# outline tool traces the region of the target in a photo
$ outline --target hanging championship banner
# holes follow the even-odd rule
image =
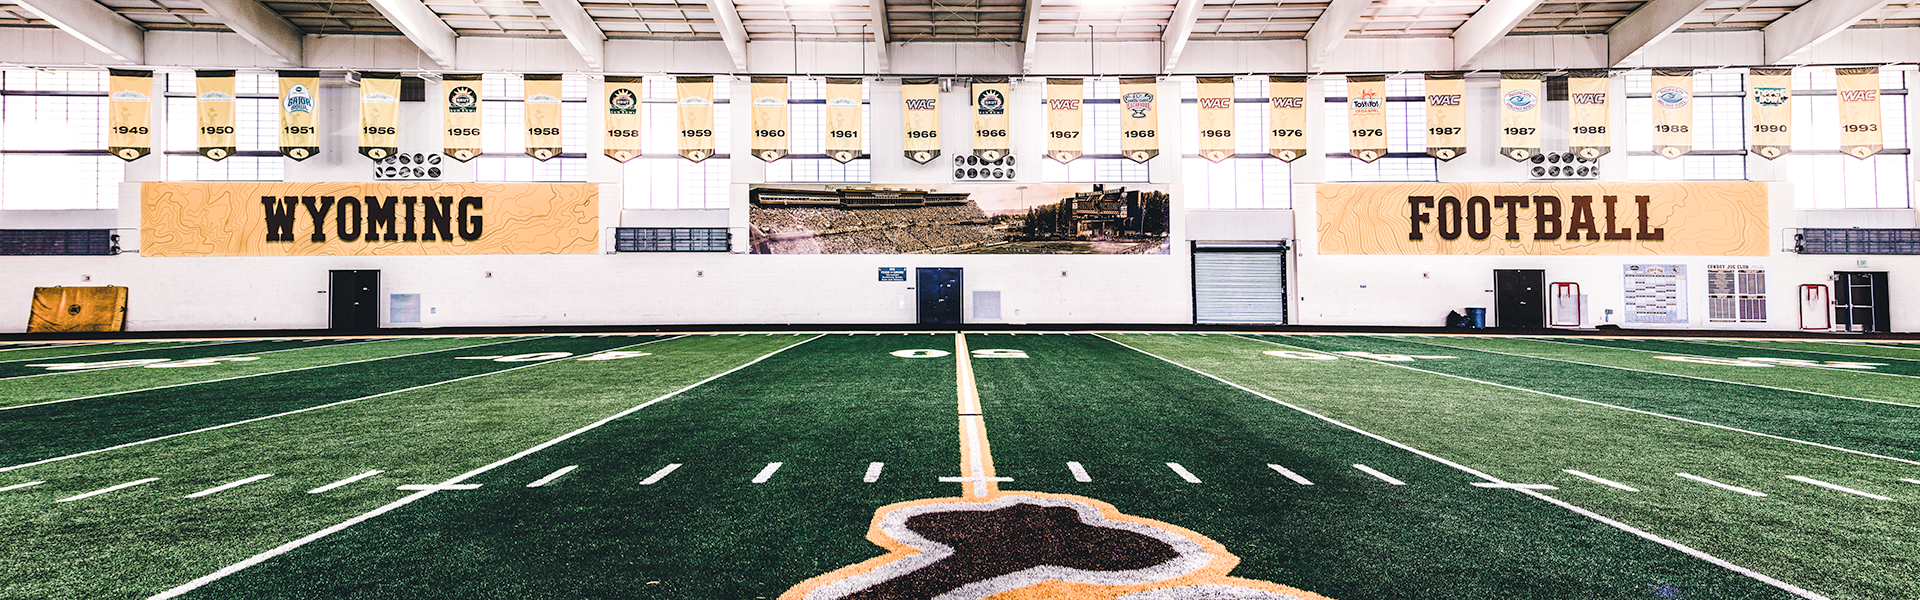
[[[1048,78],[1047,85],[1048,156],[1064,165],[1084,154],[1084,141],[1081,134],[1084,125],[1082,109],[1083,99],[1083,80],[1068,78]]]
[[[211,160],[218,161],[232,155],[236,148],[235,107],[235,72],[231,70],[196,71],[195,76],[196,85],[197,145],[199,154]]]
[[[848,163],[864,154],[862,106],[863,102],[863,80],[859,78],[830,78],[825,81],[826,103],[827,136],[824,142],[824,150],[828,156],[841,163]]]
[[[280,153],[298,162],[319,153],[319,139],[317,131],[317,95],[319,71],[281,71],[276,74],[279,87],[280,126],[279,141]]]
[[[766,162],[776,161],[789,153],[787,100],[788,80],[784,77],[752,77],[750,82],[752,138],[751,151],[757,157]]]
[[[137,160],[151,152],[150,121],[153,87],[152,73],[148,71],[136,71],[112,69],[110,73],[110,86],[107,145],[110,152],[126,161]]]
[[[1385,76],[1381,75],[1347,77],[1350,139],[1350,156],[1370,164],[1387,153],[1385,102]]]
[[[392,72],[362,72],[360,76],[360,113],[361,129],[359,139],[359,152],[372,160],[382,160],[397,152],[398,132],[398,115],[400,88],[400,74]]]
[[[710,76],[680,77],[676,80],[679,134],[679,154],[694,162],[702,161],[715,153],[715,140],[713,110],[713,94],[714,78]]]
[[[1448,161],[1466,152],[1464,94],[1465,88],[1464,73],[1434,73],[1425,75],[1427,139],[1427,154],[1443,161]]]
[[[1234,108],[1234,77],[1229,77],[1197,77],[1198,153],[1205,159],[1217,163],[1234,156],[1236,150]]]
[[[1671,159],[1687,154],[1691,149],[1691,128],[1693,108],[1692,69],[1654,69],[1652,80],[1653,129],[1652,138],[1654,150],[1662,156]]]
[[[1306,142],[1304,137],[1306,82],[1305,76],[1269,76],[1270,128],[1269,153],[1284,162],[1290,162],[1304,156],[1306,152]]]
[[[902,79],[901,87],[904,109],[904,154],[917,163],[924,164],[938,157],[940,152],[938,101],[939,86],[937,80],[932,78]]]
[[[1512,160],[1524,162],[1540,152],[1540,105],[1543,98],[1542,79],[1540,73],[1501,73],[1501,108],[1500,112],[1501,140],[1501,152]]]
[[[971,87],[972,99],[975,111],[974,124],[975,133],[973,153],[984,161],[992,162],[1009,154],[1010,144],[1008,108],[1010,104],[1010,86],[1006,77],[974,77]]]
[[[546,161],[562,153],[562,107],[563,83],[561,74],[525,74],[523,78],[524,101],[523,108],[523,118],[526,134],[525,153],[539,161]]]
[[[1884,148],[1881,128],[1882,114],[1880,103],[1880,79],[1878,67],[1836,68],[1837,93],[1841,127],[1841,150],[1851,156],[1862,159],[1872,156]]]
[[[1144,163],[1158,155],[1159,149],[1157,138],[1158,123],[1156,107],[1157,81],[1154,77],[1119,78],[1119,89],[1122,104],[1121,119],[1121,153],[1137,163]]]
[[[1790,152],[1792,112],[1791,107],[1791,68],[1752,68],[1748,79],[1749,91],[1748,95],[1752,126],[1750,148],[1753,153],[1767,159],[1775,159]]]
[[[619,76],[605,76],[603,85],[606,101],[604,153],[615,161],[623,163],[639,156],[642,150],[642,117],[640,113],[642,106],[640,93],[643,77]]]
[[[467,162],[482,154],[481,74],[443,74],[443,88],[445,95],[443,124],[444,128],[443,153],[459,162]]]
[[[1589,160],[1594,160],[1610,152],[1610,140],[1609,133],[1610,117],[1609,106],[1610,82],[1606,70],[1578,71],[1570,73],[1568,80],[1570,108],[1569,122],[1570,128],[1569,147],[1577,156]]]

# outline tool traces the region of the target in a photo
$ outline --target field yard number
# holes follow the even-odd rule
[[[562,359],[573,356],[571,352],[543,352],[504,356],[478,356],[456,357],[456,360],[487,360],[506,363],[533,362]],[[589,355],[578,359],[580,361],[602,361],[651,356],[651,353],[634,351],[608,351]]]
[[[1007,349],[977,349],[972,351],[973,358],[1030,358],[1024,351]]]
[[[899,350],[891,352],[891,355],[904,358],[937,358],[950,355],[950,352],[932,349],[910,349],[908,350]]]
[[[1272,350],[1263,352],[1266,355],[1282,358],[1309,360],[1337,360],[1337,357],[1328,355],[1309,352],[1281,350]]]
[[[971,357],[976,358],[1030,358],[1023,350],[1001,349],[976,349],[971,351]],[[891,355],[904,358],[936,358],[948,356],[952,353],[947,351],[932,349],[910,349],[893,351]]]
[[[1658,359],[1680,362],[1725,366],[1758,367],[1785,366],[1871,370],[1888,363],[1855,362],[1851,361],[1820,361],[1804,359],[1792,359],[1757,357],[1741,357],[1737,359],[1687,356],[1657,356]]]
[[[223,362],[243,362],[259,360],[258,356],[236,356],[234,357],[215,357],[163,362],[147,365],[143,368],[173,368],[210,366]]]
[[[638,357],[648,356],[652,353],[635,351],[608,351],[584,357],[578,360],[583,361],[604,361]]]

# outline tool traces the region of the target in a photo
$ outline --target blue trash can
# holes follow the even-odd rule
[[[1477,329],[1484,329],[1486,326],[1486,308],[1480,308],[1470,307],[1466,309],[1466,314],[1471,323],[1471,327]]]

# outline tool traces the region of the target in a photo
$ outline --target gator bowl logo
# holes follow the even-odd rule
[[[478,101],[478,94],[473,88],[466,86],[456,86],[448,95],[448,111],[454,113],[472,113],[477,111]]]
[[[1530,111],[1537,107],[1538,99],[1534,93],[1528,90],[1511,90],[1504,96],[1503,103],[1507,109],[1513,112],[1525,112]]]
[[[998,89],[986,89],[979,93],[976,100],[979,115],[999,115],[1004,114],[1005,100],[1003,95]]]
[[[1131,117],[1138,119],[1146,118],[1146,112],[1153,110],[1154,94],[1147,92],[1130,92],[1122,96],[1122,101],[1125,109],[1132,112]]]
[[[1656,103],[1663,108],[1674,109],[1686,107],[1690,99],[1690,92],[1678,86],[1665,86],[1654,92],[1653,98]]]
[[[637,114],[638,101],[635,92],[626,88],[617,88],[610,94],[608,100],[609,114],[620,115],[632,115]]]
[[[289,113],[313,113],[314,99],[309,89],[300,83],[289,87],[283,105],[285,111]]]

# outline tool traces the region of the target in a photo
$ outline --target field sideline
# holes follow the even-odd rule
[[[0,343],[0,546],[0,598],[1052,598],[1153,600],[1375,598],[1920,598],[1920,344],[1888,341],[1400,335],[947,332],[610,334]]]

